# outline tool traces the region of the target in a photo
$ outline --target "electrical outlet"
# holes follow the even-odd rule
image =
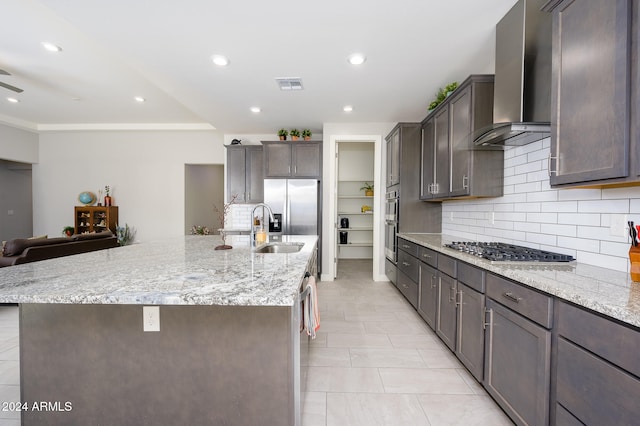
[[[143,332],[160,332],[160,323],[159,306],[143,306]]]
[[[612,236],[623,237],[628,235],[627,215],[621,214],[612,214],[610,218],[610,235]]]

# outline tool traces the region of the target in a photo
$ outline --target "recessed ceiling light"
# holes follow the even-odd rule
[[[350,64],[355,65],[359,65],[363,64],[366,60],[366,57],[362,54],[357,53],[349,56],[348,61]]]
[[[136,96],[135,98],[134,96],[135,101],[141,103],[145,102],[146,100],[146,99],[140,96]]]
[[[7,100],[8,101],[12,103],[16,103],[21,102],[18,99],[10,97],[8,97]]]
[[[214,63],[215,64],[222,67],[226,66],[229,64],[229,60],[227,57],[220,55],[214,55],[213,57],[212,55],[212,60]]]
[[[349,105],[345,106],[343,108],[344,113],[345,112],[349,112],[353,111],[353,107]]]
[[[256,106],[250,108],[251,112],[256,113],[257,113],[261,112],[261,108]]]
[[[51,52],[58,52],[62,51],[62,48],[52,43],[48,42],[42,42],[42,46],[47,50]]]

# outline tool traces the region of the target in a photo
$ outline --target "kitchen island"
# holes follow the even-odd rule
[[[25,424],[298,424],[300,416],[300,319],[299,294],[305,273],[314,267],[317,236],[291,236],[288,241],[304,242],[301,252],[284,254],[260,254],[252,252],[245,237],[227,237],[234,249],[221,251],[213,250],[221,241],[215,236],[186,236],[4,268],[0,272],[0,303],[18,303],[20,308],[21,415]],[[159,331],[144,331],[143,306],[159,306]]]

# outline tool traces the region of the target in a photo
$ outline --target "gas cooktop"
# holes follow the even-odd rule
[[[453,243],[443,245],[446,247],[487,259],[492,261],[523,262],[570,262],[574,260],[573,256],[505,243],[493,242],[451,242]]]

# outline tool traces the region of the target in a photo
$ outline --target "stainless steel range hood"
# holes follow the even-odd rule
[[[519,0],[496,26],[496,53],[494,95],[494,124],[481,129],[474,134],[474,144],[479,147],[521,146],[550,136],[550,96],[551,74],[551,14],[540,10],[545,0]]]

